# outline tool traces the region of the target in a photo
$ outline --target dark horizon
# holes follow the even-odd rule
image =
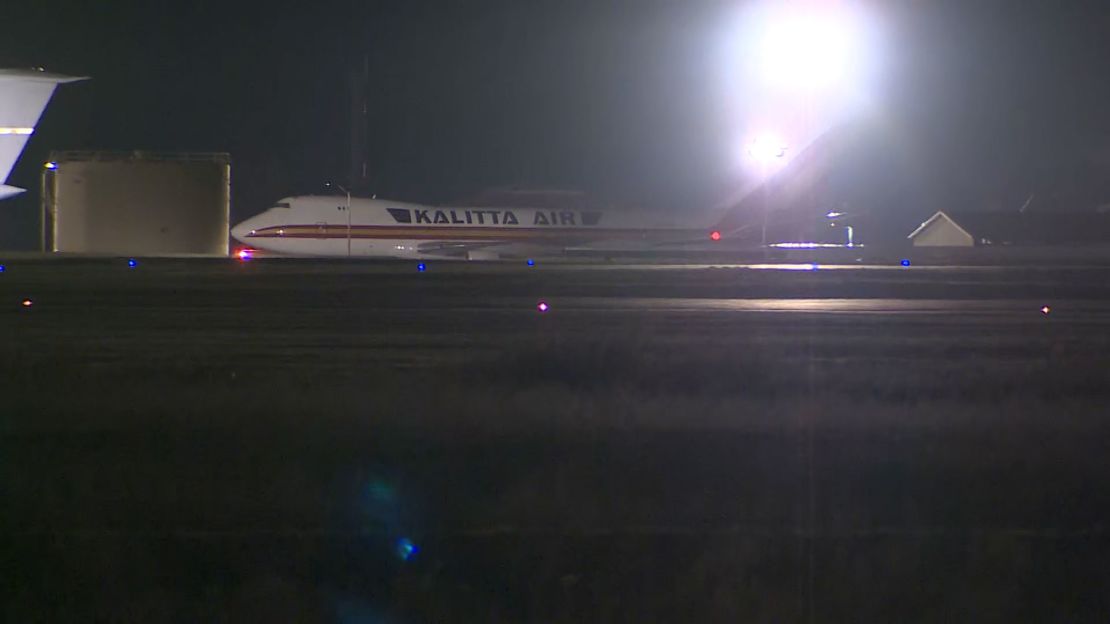
[[[37,241],[38,174],[51,149],[226,151],[232,154],[232,218],[248,217],[283,195],[322,192],[324,182],[348,177],[348,70],[369,59],[368,124],[369,191],[383,197],[438,203],[505,186],[573,189],[652,209],[696,210],[716,203],[743,182],[728,157],[737,143],[722,95],[718,42],[725,16],[743,3],[691,5],[539,2],[526,5],[490,0],[464,6],[429,3],[324,3],[318,6],[274,5],[266,15],[246,6],[216,8],[172,3],[114,5],[104,10],[69,1],[29,7],[17,17],[0,55],[6,66],[42,65],[53,71],[92,76],[92,81],[60,88],[11,178],[12,183],[32,190],[0,209],[0,246],[28,248]],[[896,223],[914,223],[944,204],[1003,209],[1036,191],[1081,210],[1110,200],[1110,116],[1101,108],[1110,92],[1099,63],[1110,50],[1110,17],[1101,5],[1084,0],[1046,7],[1013,6],[999,2],[916,6],[905,3],[868,4],[886,37],[886,72],[877,87],[871,139],[841,167],[837,192],[883,211]]]

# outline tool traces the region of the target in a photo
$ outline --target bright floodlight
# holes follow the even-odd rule
[[[772,135],[763,135],[752,141],[748,146],[748,154],[759,162],[767,162],[784,157],[787,149],[785,142]]]
[[[857,43],[859,34],[847,15],[826,10],[812,9],[798,9],[775,12],[766,16],[759,43],[758,62],[764,78],[770,82],[787,86],[812,89],[834,86],[846,80],[858,63]]]

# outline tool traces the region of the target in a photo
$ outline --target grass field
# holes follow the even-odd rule
[[[16,263],[0,276],[0,482],[6,495],[0,533],[6,621],[568,621],[925,622],[1103,621],[1107,619],[1110,415],[1110,280],[1099,270],[874,272],[642,271],[538,271],[464,266],[416,275],[408,266],[329,263],[143,263],[134,271],[106,262]],[[953,308],[854,313],[738,311],[683,301],[782,298],[952,300]],[[957,306],[966,299],[994,302],[983,308]],[[540,297],[553,305],[546,315],[533,309]]]

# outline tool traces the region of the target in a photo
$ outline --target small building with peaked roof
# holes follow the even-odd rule
[[[956,222],[943,211],[938,211],[934,215],[924,222],[908,236],[914,247],[973,247],[976,242],[975,237]]]
[[[1032,213],[1010,212],[964,212],[950,214],[944,211],[938,211],[907,236],[915,247],[961,247],[1001,245],[1030,246],[1110,246],[1110,214],[1094,212],[1050,212]]]

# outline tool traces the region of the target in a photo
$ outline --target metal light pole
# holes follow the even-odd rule
[[[761,248],[766,254],[767,238],[767,230],[769,207],[769,191],[767,181],[767,170],[768,166],[767,161],[764,159],[760,161],[760,173],[762,181],[761,198],[762,210],[761,239]]]
[[[768,188],[769,178],[768,172],[772,162],[785,157],[787,148],[783,142],[771,136],[766,136],[755,139],[748,147],[748,152],[759,164],[761,181],[762,207],[761,247],[765,250],[767,243],[767,227],[768,221],[770,189]]]

